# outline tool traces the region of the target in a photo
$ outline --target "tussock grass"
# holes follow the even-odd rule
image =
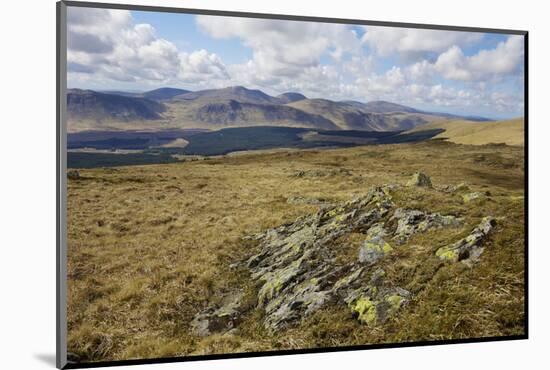
[[[523,334],[523,273],[524,229],[523,148],[498,145],[472,146],[432,141],[415,144],[372,146],[320,151],[313,150],[250,154],[223,157],[212,160],[160,165],[80,170],[81,180],[69,180],[68,201],[68,313],[69,351],[79,355],[82,361],[112,360],[347,345]],[[290,196],[344,201],[367,193],[369,186],[390,183],[404,184],[415,170],[430,174],[436,190],[408,189],[392,194],[398,206],[455,215],[465,220],[463,227],[429,231],[415,236],[380,262],[390,282],[414,292],[413,300],[385,324],[372,328],[359,324],[344,305],[329,305],[308,317],[300,325],[275,333],[267,332],[261,324],[263,311],[255,308],[258,288],[251,283],[244,268],[229,266],[257,252],[255,242],[241,238],[289,222],[319,209],[314,205],[286,202]],[[203,338],[191,334],[189,324],[195,314],[237,289],[245,292],[244,302],[248,309],[237,329],[227,334],[216,334]],[[433,257],[435,250],[468,234],[481,218],[488,215],[496,216],[498,224],[488,240],[480,262],[471,268],[462,264],[448,265]],[[335,244],[338,262],[343,264],[355,259],[364,235],[357,233],[340,238]],[[443,186],[466,182],[472,191],[490,192],[491,197],[464,204],[460,193],[449,194],[442,191]],[[326,171],[324,176],[293,176],[300,171]],[[347,168],[348,174],[333,170]]]

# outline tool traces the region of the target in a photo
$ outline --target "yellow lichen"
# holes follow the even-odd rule
[[[390,312],[392,312],[392,313],[396,311],[400,308],[402,304],[405,299],[401,296],[397,295],[390,295],[385,298],[385,301],[390,304]]]
[[[368,323],[366,324],[371,325],[375,323],[377,319],[376,306],[374,302],[370,298],[366,297],[361,297],[351,306],[352,312],[358,313],[358,320],[363,323]]]
[[[436,252],[436,256],[437,256],[441,259],[446,260],[451,262],[455,262],[458,261],[458,252],[455,250],[444,247],[439,249]]]
[[[258,294],[258,299],[260,303],[264,303],[269,300],[271,299],[281,290],[282,286],[282,282],[280,278],[273,278],[273,279],[266,282],[261,289]]]
[[[385,254],[389,253],[394,250],[393,249],[387,242],[385,242],[383,247],[383,251]]]

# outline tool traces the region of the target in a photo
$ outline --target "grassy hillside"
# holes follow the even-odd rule
[[[512,120],[489,122],[478,122],[457,120],[449,121],[440,121],[427,124],[412,130],[413,132],[417,132],[432,129],[443,129],[446,130],[432,139],[445,139],[453,143],[462,144],[480,145],[494,143],[504,143],[508,145],[524,145],[524,118],[518,118]]]
[[[523,148],[498,145],[469,146],[437,141],[413,144],[396,144],[318,151],[314,150],[270,153],[253,153],[204,161],[107,169],[101,168],[80,171],[80,178],[68,181],[68,349],[82,361],[112,360],[253,351],[258,351],[427,340],[486,337],[523,334],[524,302],[524,189]],[[258,304],[259,287],[246,268],[233,265],[260,252],[258,244],[251,236],[318,212],[321,203],[339,203],[365,195],[372,185],[397,184],[390,193],[396,206],[456,216],[464,220],[460,227],[434,230],[414,235],[406,244],[397,247],[377,265],[385,271],[386,280],[413,293],[410,301],[385,322],[374,326],[361,324],[346,305],[331,302],[287,328],[271,332],[262,325],[265,312]],[[497,225],[484,244],[485,249],[478,262],[470,267],[462,263],[443,263],[435,257],[436,249],[463,237],[488,214],[496,218]],[[243,316],[234,330],[202,336],[192,333],[191,323],[195,315],[234,293],[237,288],[242,294]],[[333,263],[343,265],[356,260],[365,235],[351,231],[332,241]],[[431,175],[434,188],[402,187],[416,170]],[[466,203],[464,191],[483,194],[477,199]],[[469,189],[465,190],[452,190],[458,183],[466,183]]]

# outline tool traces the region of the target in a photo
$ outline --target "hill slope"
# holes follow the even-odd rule
[[[446,121],[440,121],[427,124],[410,131],[417,132],[432,129],[443,129],[446,130],[432,139],[446,139],[451,142],[459,144],[482,145],[492,143],[504,143],[508,145],[516,145],[520,146],[524,145],[524,117],[511,120],[488,122],[476,122],[460,120]]]
[[[385,101],[371,101],[363,104],[365,110],[370,112],[381,113],[401,112],[410,113],[422,113],[422,112],[413,108],[406,106],[398,104]]]
[[[288,92],[279,95],[276,97],[279,101],[281,104],[285,104],[307,99],[307,97],[302,94],[293,92]]]
[[[194,101],[184,103],[176,102],[168,104],[170,114],[175,117],[188,127],[197,127],[215,129],[227,127],[258,126],[276,126],[299,127],[336,130],[340,128],[330,120],[321,115],[304,111],[293,107],[284,105],[251,103],[229,99],[229,100],[200,98]]]
[[[363,104],[356,102],[338,102],[322,99],[306,99],[288,104],[288,105],[307,112],[319,114],[331,120],[341,129],[350,130],[385,131],[405,130],[413,128],[431,121],[437,118],[442,119],[442,117],[427,115],[410,108],[391,103],[387,103],[397,107],[403,107],[401,111],[396,110],[392,111],[388,105],[385,112],[371,112],[366,108],[367,104]]]
[[[101,93],[89,90],[70,89],[67,94],[67,101],[69,120],[76,119],[85,119],[97,121],[110,120],[119,120],[123,121],[138,120],[152,120],[161,118],[161,113],[165,111],[165,107],[160,103],[141,97],[132,97],[113,94]]]

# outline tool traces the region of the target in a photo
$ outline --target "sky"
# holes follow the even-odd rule
[[[135,11],[69,7],[67,33],[68,87],[98,90],[146,91],[161,87],[177,87],[193,91],[239,85],[276,95],[286,92],[299,92],[310,98],[362,101],[385,100],[421,109],[465,115],[477,115],[492,118],[510,118],[524,115],[524,47],[523,36],[488,33],[480,33],[341,24]]]

